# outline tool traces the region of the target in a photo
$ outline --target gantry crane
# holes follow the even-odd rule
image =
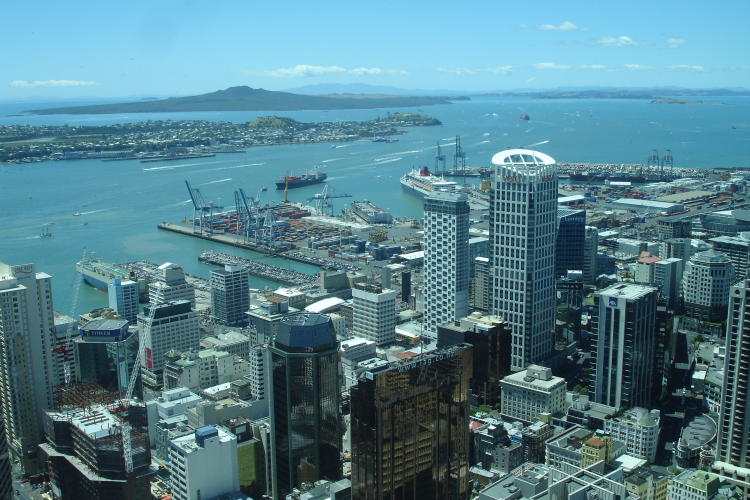
[[[434,173],[436,174],[441,171],[439,166],[442,161],[442,171],[445,171],[445,166],[446,156],[443,152],[440,145],[439,141],[437,141],[437,153],[435,159],[435,169]]]
[[[205,225],[208,226],[207,232],[213,232],[213,213],[214,209],[220,210],[224,207],[215,204],[211,201],[206,202],[202,194],[198,188],[193,188],[187,179],[185,182],[187,186],[194,208],[193,219],[192,221],[194,233],[203,234]]]
[[[648,158],[647,165],[647,172],[650,172],[650,169],[652,165],[656,168],[658,168],[660,164],[660,160],[657,149],[653,149],[651,154]]]
[[[662,177],[663,175],[664,166],[667,165],[670,167],[670,178],[673,174],[673,159],[672,155],[671,150],[666,150],[666,152],[664,156],[662,156],[661,163],[661,167]]]
[[[466,155],[465,151],[462,151],[460,143],[460,136],[456,136],[456,151],[454,155],[454,165],[453,169],[455,176],[458,172],[459,165],[465,174],[466,160]]]
[[[332,199],[337,198],[343,198],[352,197],[352,196],[341,192],[333,193],[331,192],[336,190],[328,185],[325,185],[322,193],[316,194],[313,198],[309,198],[307,202],[315,202],[319,214],[324,215],[333,216],[333,204]]]

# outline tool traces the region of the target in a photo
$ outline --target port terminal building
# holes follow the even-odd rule
[[[673,203],[650,200],[625,198],[621,198],[611,202],[612,207],[616,209],[629,210],[635,210],[639,212],[661,213],[664,212],[668,215],[685,211],[685,206],[680,203]]]

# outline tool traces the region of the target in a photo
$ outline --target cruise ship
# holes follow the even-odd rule
[[[441,176],[437,176],[432,174],[426,166],[421,169],[415,169],[405,175],[401,179],[401,183],[403,192],[424,202],[427,195],[436,190],[443,189],[452,189],[460,184],[452,181],[447,181]]]
[[[113,279],[118,278],[124,281],[129,280],[138,281],[138,286],[139,298],[141,302],[148,302],[148,279],[139,278],[129,271],[111,264],[105,263],[102,258],[96,258],[93,252],[92,257],[76,264],[76,271],[82,274],[84,282],[97,289],[104,292],[108,292],[108,285],[111,284]]]

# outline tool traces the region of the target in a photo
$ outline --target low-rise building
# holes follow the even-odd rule
[[[168,352],[166,356],[167,361],[164,368],[164,385],[167,390],[179,387],[185,387],[192,390],[200,390],[220,384],[226,383],[241,379],[250,373],[250,365],[247,359],[243,359],[228,352],[214,349],[206,349],[201,351],[189,351],[182,353],[175,351]]]
[[[611,435],[613,439],[625,443],[628,454],[638,457],[647,457],[653,461],[656,455],[659,433],[660,410],[650,410],[636,407],[613,415],[610,419],[605,419],[603,430]]]
[[[510,439],[508,432],[501,422],[490,419],[474,419],[470,422],[473,449],[472,458],[472,464],[479,466],[486,470],[507,473],[515,469],[523,463],[523,450],[521,444]]]
[[[608,436],[601,431],[592,431],[584,428],[578,425],[576,425],[551,439],[546,442],[546,449],[545,464],[558,469],[562,469],[567,465],[571,465],[579,468],[583,462],[583,450],[584,445],[589,439],[593,437],[603,441],[602,437]],[[618,441],[612,440],[611,445],[607,462],[616,459],[625,453],[625,444]]]
[[[376,346],[374,341],[362,338],[356,337],[340,343],[341,358],[355,361],[359,361],[371,358],[376,357]]]
[[[644,467],[640,467],[635,469],[631,475],[624,479],[624,485],[629,493],[639,496],[641,500],[667,500],[668,485],[671,475]]]
[[[194,407],[203,399],[185,387],[181,387],[162,392],[160,397],[146,402],[146,408],[148,423],[150,446],[154,447],[156,442],[155,424],[161,420],[184,413],[189,409]]]
[[[532,423],[538,420],[541,414],[546,413],[553,414],[564,411],[565,401],[566,384],[563,378],[553,376],[550,368],[534,365],[530,365],[526,370],[504,377],[501,382],[501,414],[512,420],[518,420],[528,423]]]
[[[205,337],[201,339],[200,343],[202,347],[208,349],[212,348],[228,352],[243,359],[247,359],[250,347],[250,339],[248,335],[237,331],[227,330],[222,333],[219,333],[214,336]]]
[[[687,470],[677,475],[669,481],[668,490],[669,500],[710,500],[717,495],[720,485],[720,477],[711,473],[699,470]]]

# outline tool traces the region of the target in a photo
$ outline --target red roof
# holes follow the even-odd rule
[[[401,359],[406,359],[418,355],[415,353],[407,351],[406,351],[399,354],[395,355],[396,358]]]

